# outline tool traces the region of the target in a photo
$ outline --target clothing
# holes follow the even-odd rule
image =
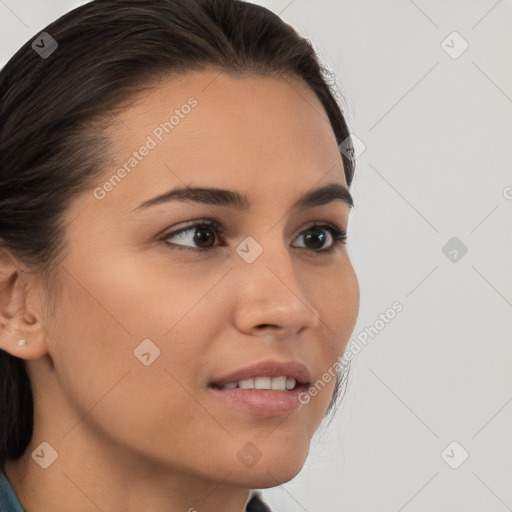
[[[4,472],[0,470],[0,512],[24,512],[24,511],[15,494]]]
[[[0,512],[24,512],[5,473],[6,472],[0,471]],[[250,498],[247,504],[246,512],[271,512],[267,505],[261,500],[261,495],[255,491],[251,491]]]
[[[272,512],[268,506],[261,498],[261,494],[255,491],[251,491],[251,496],[247,504],[246,508],[246,512]]]

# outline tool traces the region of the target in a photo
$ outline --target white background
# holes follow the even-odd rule
[[[366,147],[357,160],[356,176],[352,189],[356,205],[349,224],[349,249],[361,286],[361,311],[352,339],[372,325],[397,300],[405,309],[373,337],[353,361],[348,392],[333,423],[317,432],[305,467],[295,479],[277,488],[265,490],[263,495],[276,512],[430,511],[500,512],[512,509],[512,357],[512,199],[505,198],[507,187],[512,187],[511,155],[512,115],[512,6],[510,1],[372,0],[262,0],[255,2],[270,8],[311,40],[326,65],[335,72],[349,126]],[[0,65],[26,41],[35,36],[41,28],[82,2],[0,0]],[[469,249],[453,263],[441,249],[454,236]],[[456,31],[470,46],[455,59],[444,50],[459,53],[463,43]],[[463,449],[470,455],[456,470],[449,466],[459,461]],[[444,458],[440,455],[454,440],[457,444]]]

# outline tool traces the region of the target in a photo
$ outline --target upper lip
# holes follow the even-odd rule
[[[271,360],[267,360],[256,364],[239,369],[231,373],[213,381],[212,383],[218,386],[222,386],[226,384],[261,376],[270,377],[275,377],[284,376],[295,379],[300,384],[308,384],[310,380],[310,376],[307,368],[302,364],[296,361],[284,362],[280,362]]]

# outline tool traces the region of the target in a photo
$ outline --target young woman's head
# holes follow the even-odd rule
[[[343,236],[349,220],[354,163],[351,152],[340,152],[339,145],[350,137],[347,125],[311,46],[278,17],[262,7],[236,0],[105,0],[88,3],[47,26],[43,34],[25,44],[0,73],[0,461],[24,490],[36,481],[27,497],[58,511],[59,496],[70,498],[81,511],[95,502],[103,511],[125,501],[113,489],[131,487],[128,505],[162,505],[170,502],[193,508],[201,499],[212,508],[221,495],[228,511],[248,489],[274,486],[294,478],[304,463],[313,434],[333,406],[345,374],[330,378],[354,328],[359,306],[359,288]],[[293,391],[249,391],[218,389],[257,376],[252,386],[297,386]],[[297,398],[298,391],[308,392],[317,381],[324,384],[305,400]],[[264,365],[248,373],[236,373],[260,362]],[[268,362],[297,364],[273,368]]]

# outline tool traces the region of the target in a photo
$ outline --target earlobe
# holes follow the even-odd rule
[[[27,360],[38,359],[48,354],[47,348],[43,339],[37,338],[33,340],[30,339],[20,338],[16,341],[16,337],[11,337],[11,342],[9,346],[5,345],[5,340],[2,340],[3,333],[0,332],[0,348],[5,351],[16,357]]]
[[[26,310],[28,284],[23,281],[14,257],[8,253],[4,249],[0,249],[0,348],[12,355],[24,359],[39,359],[48,353],[41,323],[36,317]]]

